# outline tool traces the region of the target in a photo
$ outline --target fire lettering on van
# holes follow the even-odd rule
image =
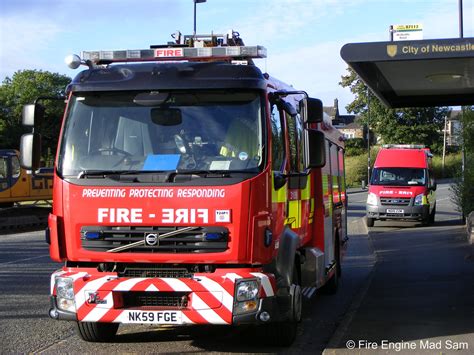
[[[397,190],[383,190],[379,192],[380,196],[389,195],[394,196],[392,195],[405,196],[413,196],[413,191]]]

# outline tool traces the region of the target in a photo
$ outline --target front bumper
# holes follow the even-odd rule
[[[413,206],[408,206],[386,205],[381,206],[367,205],[367,218],[382,219],[407,220],[422,220],[427,218],[429,214],[429,205]],[[396,212],[395,211],[399,211],[403,211],[402,213]]]
[[[156,321],[150,324],[169,324],[178,325],[201,324],[257,324],[266,322],[269,318],[259,316],[264,312],[269,315],[271,321],[278,321],[281,314],[277,300],[273,275],[256,272],[240,272],[233,270],[229,272],[218,274],[195,274],[193,278],[119,278],[115,273],[101,273],[94,269],[72,269],[65,268],[58,271],[52,275],[51,290],[51,308],[49,314],[51,318],[61,320],[89,322],[120,323],[151,323],[138,321],[135,317],[142,312],[153,313]],[[236,282],[242,279],[258,279],[260,286],[256,309],[242,314],[234,314],[235,299],[234,295]],[[74,298],[76,312],[61,310],[58,305],[54,279],[58,276],[73,278]],[[177,322],[158,321],[158,313],[177,315]],[[176,300],[183,300],[181,304],[177,304]]]

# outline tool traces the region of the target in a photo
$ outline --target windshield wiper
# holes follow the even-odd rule
[[[112,175],[116,175],[122,173],[122,171],[104,170],[82,170],[77,176],[78,179],[81,179],[89,177],[100,177],[104,178],[107,176]]]
[[[165,173],[167,177],[170,171],[152,171],[148,170],[144,171],[140,170],[128,170],[130,171],[124,170],[82,170],[77,176],[78,179],[90,177],[99,177],[104,178],[113,175],[121,176],[128,175],[157,174],[161,174]]]
[[[168,179],[169,182],[173,182],[177,176],[184,176],[195,175],[204,178],[225,178],[230,177],[234,174],[239,173],[243,173],[250,174],[258,172],[252,169],[250,170],[177,170],[169,174]]]

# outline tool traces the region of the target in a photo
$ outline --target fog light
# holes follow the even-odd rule
[[[270,319],[271,318],[269,313],[265,311],[264,311],[259,314],[259,319],[264,322],[268,322]]]
[[[258,308],[258,303],[255,299],[251,301],[247,301],[236,303],[234,306],[234,312],[232,312],[236,315],[252,312],[257,310]]]
[[[74,300],[72,300],[64,298],[60,298],[58,297],[56,301],[57,303],[57,307],[62,310],[72,312],[76,312],[76,309]]]
[[[50,309],[49,313],[50,317],[54,319],[58,319],[59,314],[58,313],[55,309]]]

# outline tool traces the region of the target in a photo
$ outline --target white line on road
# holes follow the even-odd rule
[[[15,261],[4,262],[0,263],[0,265],[14,264],[15,263],[25,261],[41,258],[45,257],[49,257],[49,254],[46,254],[44,255],[33,257],[23,259],[13,260]]]

